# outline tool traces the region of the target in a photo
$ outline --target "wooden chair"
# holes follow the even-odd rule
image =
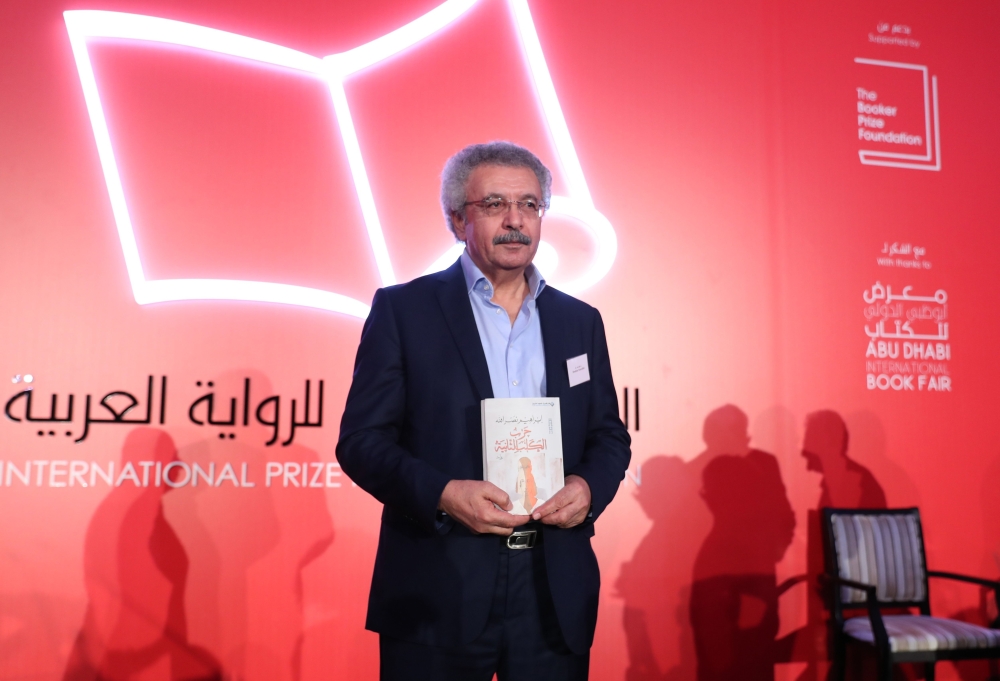
[[[932,617],[930,611],[928,577],[958,580],[991,588],[1000,613],[1000,582],[946,572],[928,571],[918,508],[880,510],[827,508],[822,510],[826,545],[826,581],[831,591],[833,679],[845,679],[847,646],[851,645],[875,652],[879,681],[890,681],[893,663],[924,663],[926,678],[933,681],[935,661],[948,660],[1000,658],[1000,616],[987,628],[956,620]],[[882,614],[885,607],[896,610],[918,609],[919,614]],[[845,617],[845,610],[867,609],[867,615]]]

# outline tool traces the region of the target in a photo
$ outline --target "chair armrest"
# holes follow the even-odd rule
[[[888,636],[878,602],[876,586],[843,578],[835,575],[823,574],[821,578],[834,586],[847,587],[863,591],[866,597],[866,604],[873,633],[880,656],[887,654],[890,650]]]
[[[934,577],[955,580],[975,584],[992,589],[998,613],[1000,613],[1000,581],[986,579],[952,572],[927,570],[928,577]],[[1000,628],[1000,615],[988,625],[992,628]]]
[[[943,571],[928,570],[927,575],[930,577],[937,577],[972,583],[995,589],[1000,589],[1000,581],[986,579],[962,574]]]

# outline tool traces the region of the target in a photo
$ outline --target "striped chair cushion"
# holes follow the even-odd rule
[[[925,599],[925,583],[923,547],[918,511],[904,514],[836,514],[831,516],[831,529],[835,543],[837,566],[840,577],[876,586],[877,598],[883,602],[915,602]],[[856,589],[842,588],[843,603],[861,603],[865,601],[865,593]]]
[[[892,652],[905,652],[966,649],[975,648],[991,648],[1000,646],[1000,630],[990,629],[960,621],[920,615],[895,615],[883,617]],[[844,632],[855,639],[874,644],[874,638],[869,617],[856,617],[847,620],[844,625]]]

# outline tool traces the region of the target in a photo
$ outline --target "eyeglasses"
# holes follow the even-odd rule
[[[476,206],[488,217],[495,217],[506,214],[509,209],[516,206],[519,213],[522,217],[529,219],[539,219],[544,215],[545,207],[536,199],[528,199],[521,201],[506,199],[500,197],[490,196],[483,199],[464,203],[462,208],[472,205]]]

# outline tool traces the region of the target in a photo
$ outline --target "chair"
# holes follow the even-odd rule
[[[987,628],[956,620],[932,617],[930,613],[928,577],[952,579],[991,588],[1000,612],[1000,582],[946,572],[927,570],[919,511],[915,508],[883,510],[826,508],[822,510],[826,550],[826,581],[831,593],[833,679],[845,679],[847,648],[849,644],[875,651],[879,681],[890,681],[893,663],[924,663],[926,679],[934,681],[934,663],[939,660],[983,659],[1000,658],[1000,616]],[[918,608],[920,614],[882,614],[886,607],[896,611]],[[867,608],[867,616],[853,616],[845,619],[844,610],[857,610]]]

